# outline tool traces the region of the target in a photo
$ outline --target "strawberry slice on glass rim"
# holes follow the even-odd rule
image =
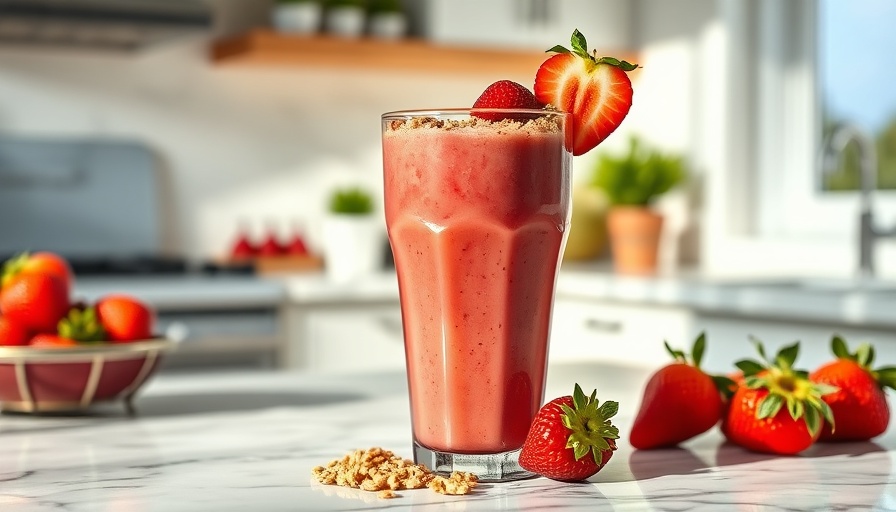
[[[596,52],[589,53],[584,35],[576,29],[571,36],[571,50],[559,45],[547,50],[555,53],[540,66],[535,76],[534,93],[537,101],[572,115],[573,154],[577,156],[587,153],[608,137],[621,123],[631,108],[633,96],[632,84],[628,74],[640,66],[612,57],[598,57]]]

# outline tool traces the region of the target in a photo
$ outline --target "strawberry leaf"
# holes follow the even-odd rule
[[[633,71],[641,66],[631,63],[627,61],[618,59],[613,57],[602,57],[595,61],[599,64],[607,64],[618,67],[624,71],[628,72]]]
[[[573,401],[575,409],[580,409],[585,407],[587,405],[586,398],[581,387],[577,384],[575,384],[573,395]]]
[[[757,389],[767,387],[767,384],[765,380],[754,375],[745,378],[745,386],[751,389]]]
[[[605,401],[598,410],[602,418],[606,421],[615,416],[618,412],[619,405],[618,402],[612,401]]]
[[[896,367],[886,367],[880,368],[875,371],[878,383],[883,388],[888,387],[892,389],[896,389]]]
[[[756,349],[763,361],[768,362],[768,359],[764,347],[762,343],[758,338],[751,336],[750,338]]]
[[[758,363],[752,360],[742,360],[736,362],[735,365],[743,373],[745,377],[753,376],[765,370],[765,367]]]
[[[812,386],[813,391],[819,396],[823,396],[829,394],[839,391],[839,387],[823,383],[817,383]]]
[[[825,420],[830,426],[833,432],[835,426],[835,420],[832,409],[830,407],[826,402],[822,400],[818,400],[817,408],[822,414]],[[817,405],[814,402],[813,405]]]
[[[667,352],[671,355],[674,360],[679,361],[684,361],[686,357],[683,351],[677,349],[673,349],[666,339],[664,341],[664,346]]]
[[[793,395],[789,395],[786,400],[788,411],[792,419],[797,420],[803,415],[805,407],[801,401],[796,399]]]
[[[844,359],[852,359],[852,355],[849,351],[847,346],[843,338],[838,335],[833,335],[831,342],[831,348],[832,352],[837,358]]]
[[[555,45],[555,46],[547,50],[546,49],[546,53],[551,52],[561,54],[567,54],[572,53],[568,49],[561,45]]]
[[[575,418],[576,414],[574,410],[565,404],[561,404],[561,409],[563,413],[560,417],[562,424],[567,428],[572,430],[574,428],[572,419]]]
[[[706,341],[704,332],[702,332],[696,339],[693,346],[692,351],[692,355],[693,363],[695,367],[699,368],[705,351],[705,347]]]
[[[780,410],[784,403],[784,399],[778,394],[768,394],[759,405],[756,418],[761,419],[774,417]]]
[[[587,42],[585,36],[577,29],[575,29],[571,37],[571,44],[573,52],[585,58],[590,58],[588,50]]]
[[[809,432],[810,436],[814,437],[819,431],[821,427],[820,415],[818,409],[810,407],[805,410],[804,416],[807,428]]]
[[[717,389],[721,394],[727,398],[731,398],[733,396],[736,385],[735,381],[728,377],[723,375],[710,375]]]
[[[798,341],[793,344],[782,348],[778,352],[775,359],[777,364],[784,369],[792,369],[799,353],[799,343]]]
[[[855,354],[855,359],[858,364],[866,368],[870,367],[874,357],[874,352],[873,348],[870,344],[866,343],[861,343],[858,348]]]

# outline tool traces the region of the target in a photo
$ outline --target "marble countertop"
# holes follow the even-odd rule
[[[750,453],[724,443],[716,429],[688,442],[680,449],[636,451],[625,440],[605,469],[583,484],[567,484],[539,478],[503,484],[483,484],[469,496],[441,496],[429,490],[401,491],[399,498],[384,500],[364,491],[320,485],[310,479],[310,469],[357,448],[380,446],[410,457],[410,426],[403,373],[351,375],[260,372],[220,374],[159,374],[136,400],[137,417],[127,418],[116,404],[80,417],[36,417],[0,414],[0,509],[4,512],[169,511],[428,510],[583,510],[896,510],[896,474],[893,467],[896,437],[892,429],[872,443],[817,445],[797,457],[775,457]],[[648,369],[590,365],[550,367],[548,396],[567,394],[576,380],[587,388],[599,387],[599,398],[621,401],[617,423],[622,433],[628,432]]]

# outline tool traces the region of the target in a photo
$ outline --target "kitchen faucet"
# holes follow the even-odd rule
[[[842,124],[834,128],[825,142],[823,157],[823,170],[826,174],[834,171],[842,158],[846,147],[850,142],[854,142],[859,152],[860,176],[860,214],[859,237],[859,278],[873,278],[875,273],[874,256],[874,248],[877,238],[896,237],[896,226],[889,229],[880,229],[874,224],[872,197],[873,192],[877,189],[877,156],[874,140],[865,132],[854,125]]]

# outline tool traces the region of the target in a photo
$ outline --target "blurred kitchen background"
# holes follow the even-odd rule
[[[889,0],[422,0],[386,1],[158,0],[0,0],[0,254],[48,248],[73,259],[79,295],[88,298],[124,290],[149,300],[159,310],[160,330],[184,342],[168,363],[172,370],[238,365],[335,370],[402,368],[403,360],[397,292],[382,221],[380,113],[401,109],[469,106],[492,81],[509,78],[530,86],[547,47],[568,42],[572,28],[580,28],[594,49],[637,62],[634,105],[625,124],[598,149],[575,160],[576,214],[558,289],[552,359],[610,358],[629,365],[664,361],[663,338],[684,348],[700,330],[709,333],[710,364],[720,367],[750,353],[748,335],[763,337],[773,346],[799,339],[811,344],[806,363],[822,358],[833,331],[882,344],[885,357],[896,350],[896,246],[889,236],[896,225],[896,88],[892,88],[895,3]],[[683,179],[648,205],[664,217],[657,267],[633,275],[615,266],[605,220],[613,200],[595,184],[595,174],[630,150],[632,141],[678,163]],[[368,258],[357,269],[326,254],[328,233],[350,229],[334,225],[334,193],[342,191],[369,193],[373,220],[360,229],[374,240],[368,249],[337,248],[337,254],[360,252]]]

